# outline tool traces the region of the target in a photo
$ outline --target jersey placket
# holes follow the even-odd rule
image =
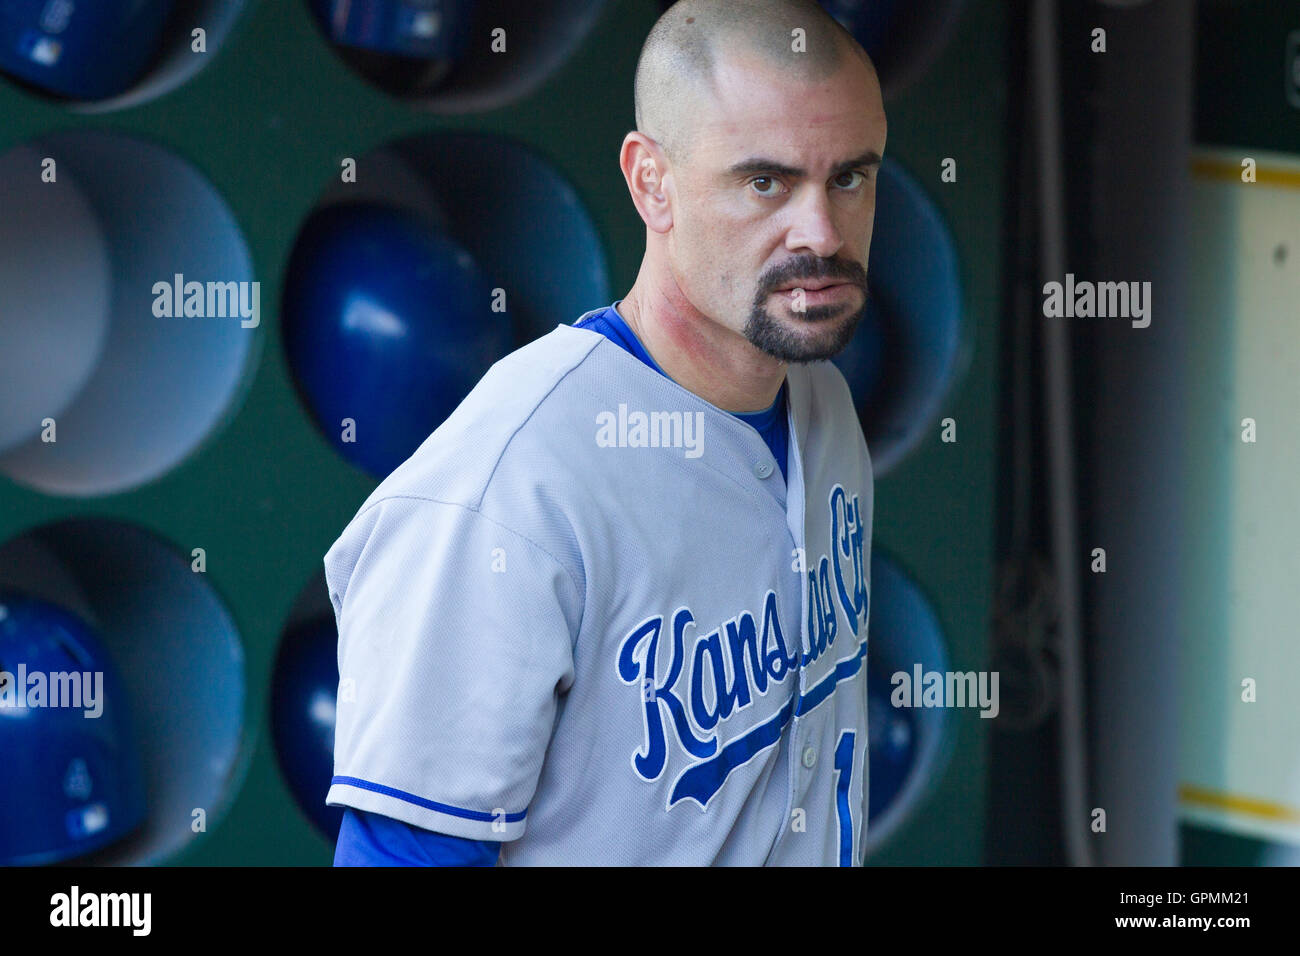
[[[795,689],[791,721],[778,746],[786,748],[787,781],[786,786],[787,797],[780,831],[765,860],[765,864],[771,863],[781,850],[791,829],[793,813],[801,798],[801,791],[806,791],[810,768],[805,767],[805,757],[816,735],[803,732],[808,720],[797,715],[798,703],[808,688],[807,666],[803,662],[803,655],[811,651],[811,637],[808,630],[808,592],[801,574],[799,620],[800,648],[798,679]],[[802,444],[807,397],[803,380],[794,381],[795,376],[789,376],[788,411],[789,436],[787,470],[790,478],[786,492],[787,528],[795,543],[796,553],[806,558],[806,492]],[[817,751],[813,748],[814,766]]]

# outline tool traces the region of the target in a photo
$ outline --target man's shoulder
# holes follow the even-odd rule
[[[793,387],[801,393],[799,401],[808,403],[804,412],[816,420],[834,427],[841,426],[844,420],[857,417],[856,402],[846,378],[837,365],[828,359],[788,366],[787,375]]]
[[[852,403],[852,398],[848,382],[840,368],[832,360],[820,360],[797,367],[807,376],[807,380],[818,394],[824,398],[832,398],[837,401],[842,401],[846,398]]]
[[[590,393],[583,380],[585,362],[604,338],[595,333],[563,325],[498,360],[440,426],[417,449],[376,487],[361,508],[390,497],[425,498],[478,508],[489,485],[499,473],[502,461],[521,438],[531,447],[547,445],[532,434],[544,428],[543,421],[559,414],[548,406],[573,404],[575,397]]]
[[[791,367],[790,373],[802,376],[809,404],[806,411],[808,421],[837,434],[851,433],[855,435],[859,453],[867,460],[868,468],[872,468],[869,450],[861,426],[857,401],[843,372],[833,361],[824,360]]]

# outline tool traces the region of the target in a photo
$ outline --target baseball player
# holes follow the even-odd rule
[[[637,64],[636,127],[623,141],[619,162],[648,240],[640,273],[626,297],[554,330],[496,363],[452,415],[371,494],[324,558],[340,639],[335,772],[326,802],[347,808],[335,865],[861,865],[867,817],[867,667],[873,493],[871,463],[847,383],[829,359],[847,345],[867,307],[866,269],[886,123],[876,72],[861,47],[812,0],[680,0],[654,25]]]

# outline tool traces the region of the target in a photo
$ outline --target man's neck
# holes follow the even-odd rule
[[[656,310],[648,308],[635,286],[615,309],[662,370],[677,383],[716,407],[732,413],[748,413],[766,410],[775,402],[786,373],[786,365],[758,351],[741,335],[701,316],[693,320],[684,317],[668,303]]]

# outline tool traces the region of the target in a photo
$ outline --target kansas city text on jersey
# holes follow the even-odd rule
[[[790,650],[780,623],[775,590],[768,589],[763,602],[761,631],[748,608],[712,631],[687,643],[686,629],[697,624],[689,607],[682,606],[672,613],[668,636],[662,613],[642,621],[621,642],[616,664],[621,681],[634,686],[643,699],[644,742],[630,758],[635,773],[648,782],[659,779],[669,759],[665,715],[689,763],[675,781],[667,807],[690,797],[706,809],[731,772],[777,741],[800,700],[785,678],[821,658],[835,643],[841,610],[853,636],[865,635],[869,604],[863,548],[864,527],[858,495],[849,499],[842,486],[836,483],[828,495],[833,553],[806,570],[809,647]],[[837,682],[858,672],[867,646],[861,639],[819,687],[800,702],[800,714],[824,700]],[[737,734],[755,701],[779,686],[784,700],[779,712]],[[661,645],[670,647],[666,671],[660,667]]]

